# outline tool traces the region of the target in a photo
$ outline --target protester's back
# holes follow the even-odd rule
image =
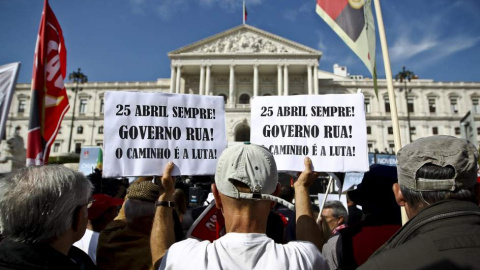
[[[363,221],[339,231],[341,241],[337,247],[337,251],[339,259],[339,267],[342,269],[353,269],[362,264],[399,229],[401,228],[401,220],[400,209],[395,200],[392,190],[393,184],[397,182],[397,172],[396,167],[375,164],[370,167],[370,171],[365,174],[361,184],[354,190],[348,192],[348,196],[354,203],[361,206],[365,217]]]

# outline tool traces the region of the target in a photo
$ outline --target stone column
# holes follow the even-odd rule
[[[175,93],[180,93],[181,83],[181,67],[182,69],[181,65],[178,65],[177,68],[177,72],[176,76],[177,74],[176,81],[176,89]]]
[[[289,76],[288,71],[288,65],[286,65],[288,64],[284,65],[284,78],[283,76],[284,82],[283,84],[284,88],[284,95],[287,96],[289,95],[289,81],[288,81],[289,79],[288,74]]]
[[[201,65],[200,70],[200,74],[199,91],[199,95],[203,95],[206,93],[204,92],[205,86],[205,66]]]
[[[254,92],[253,90],[253,96],[258,96],[259,86],[259,81],[257,80],[259,80],[258,76],[259,78],[258,70],[258,66],[256,63],[254,66],[254,78],[253,82],[254,82],[253,88]]]
[[[318,61],[313,67],[314,76],[313,77],[314,94],[317,95],[319,94],[318,83]]]
[[[279,65],[277,67],[277,72],[278,76],[277,83],[278,96],[281,96],[282,94],[282,88],[283,90],[282,83],[282,67],[283,66]]]
[[[308,65],[307,67],[308,79],[308,95],[312,95],[313,91],[312,86],[313,88],[312,79],[312,65]]]
[[[230,65],[230,72],[229,91],[229,99],[230,107],[233,108],[235,107],[235,76],[234,65]]]
[[[212,95],[210,87],[211,81],[210,83],[211,77],[211,67],[212,66],[208,65],[206,67],[206,73],[205,88],[206,92],[204,93],[207,95]]]
[[[171,72],[170,89],[170,93],[174,93],[174,92],[176,89],[175,85],[176,79],[176,72],[175,68],[177,68],[173,65],[171,65]]]

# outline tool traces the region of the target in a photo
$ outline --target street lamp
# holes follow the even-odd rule
[[[397,75],[396,73],[395,80],[398,81],[403,82],[404,84],[405,96],[407,115],[408,130],[409,138],[409,143],[413,141],[412,138],[411,130],[410,115],[408,104],[408,96],[407,83],[407,79],[410,83],[411,79],[416,79],[418,78],[413,72],[408,70],[407,71],[405,67],[402,67],[402,71],[400,71]]]
[[[72,135],[73,131],[73,126],[75,117],[76,99],[77,93],[78,91],[82,91],[83,89],[79,87],[79,84],[87,83],[88,79],[86,75],[82,73],[80,68],[78,68],[77,72],[73,72],[69,74],[69,80],[74,82],[75,86],[71,90],[74,91],[74,100],[72,116],[71,121],[71,126],[69,139],[68,152],[72,151],[71,150]]]

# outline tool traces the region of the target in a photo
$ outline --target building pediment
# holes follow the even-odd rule
[[[244,54],[283,55],[309,55],[317,58],[321,56],[321,52],[298,43],[264,31],[249,25],[241,25],[181,48],[169,53],[169,57],[174,58],[183,56],[204,55],[240,55]]]

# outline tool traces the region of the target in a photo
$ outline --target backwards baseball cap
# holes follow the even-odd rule
[[[218,190],[223,194],[229,197],[235,198],[258,199],[262,199],[262,195],[270,195],[275,191],[278,181],[278,176],[276,164],[273,155],[264,147],[248,143],[241,144],[229,147],[223,151],[218,161],[215,177],[215,182]],[[232,181],[238,181],[250,187],[251,193],[240,192]]]
[[[95,194],[91,197],[93,197],[93,201],[92,205],[88,209],[88,218],[89,220],[93,220],[99,217],[106,212],[110,208],[115,206],[119,206],[123,204],[124,200],[122,199],[117,198],[113,198],[105,194]]]
[[[441,136],[433,136],[419,139],[403,147],[397,154],[397,160],[398,180],[400,185],[412,190],[419,191],[452,191],[473,186],[476,182],[478,153],[474,146],[469,141],[451,136],[439,135]],[[416,178],[417,172],[424,164],[431,164],[443,167],[450,166],[454,168],[455,172],[455,176],[451,179],[434,179]]]

